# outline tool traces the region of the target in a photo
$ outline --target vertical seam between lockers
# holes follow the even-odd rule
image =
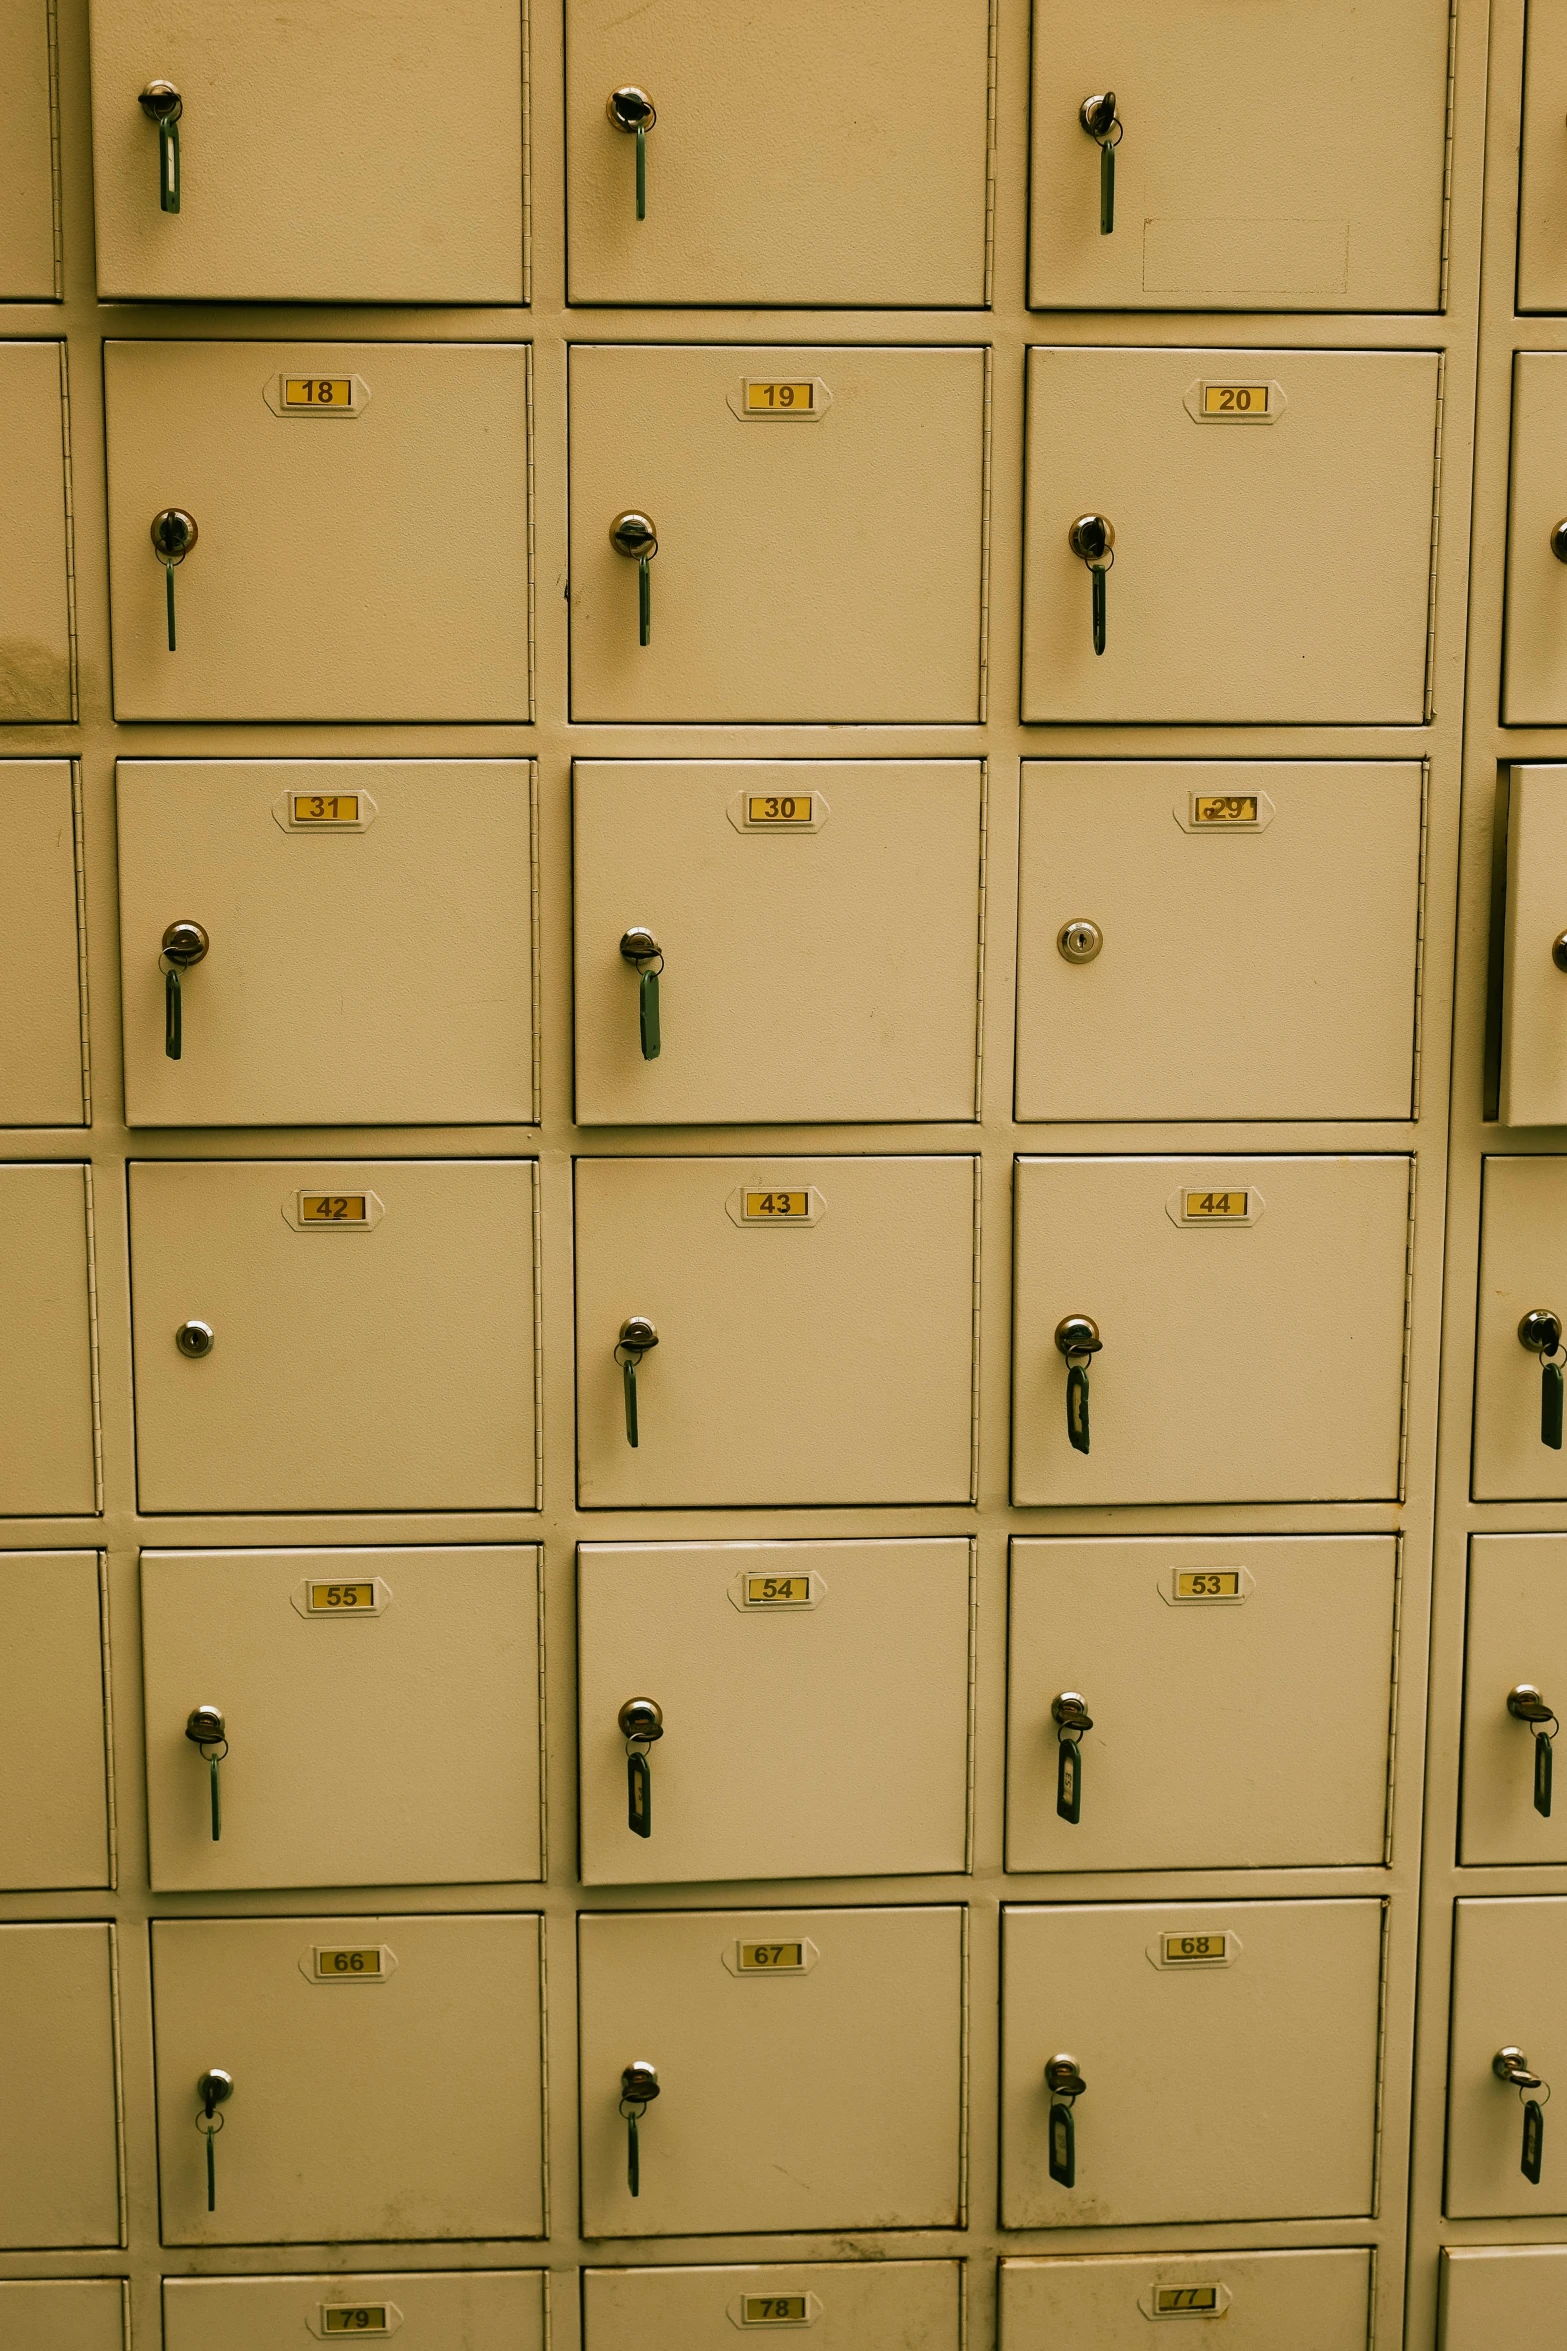
[[[1367,2248],[1369,2256],[1369,2266],[1367,2308],[1367,2328],[1366,2341],[1367,2351],[1374,2351],[1377,2319],[1378,2257],[1380,2248],[1374,2244]]]
[[[1393,1646],[1390,1673],[1387,1755],[1385,1781],[1383,1867],[1391,1867],[1393,1855],[1393,1832],[1399,1723],[1400,1677],[1400,1643],[1402,1628],[1404,1586],[1403,1577],[1404,1557],[1402,1533],[1394,1535]]]
[[[106,1550],[98,1549],[95,1559],[98,1593],[101,1654],[101,1681],[104,1711],[104,1752],[108,1890],[118,1892],[118,1833],[113,1728],[112,1654]]]
[[[997,172],[999,0],[990,0],[988,25],[985,226],[983,285],[983,304],[988,311],[994,304],[994,245]]]
[[[542,1056],[540,1011],[541,1007],[542,965],[540,932],[541,906],[539,783],[539,763],[535,757],[529,759],[531,960],[533,1014],[531,1046],[531,1108],[533,1125],[538,1128],[542,1119]]]
[[[80,1083],[84,1126],[90,1126],[92,1116],[91,1065],[84,822],[80,761],[72,758],[70,765],[77,929],[77,957],[80,1045]]]
[[[531,307],[532,295],[531,245],[532,229],[531,187],[534,163],[531,118],[531,45],[530,0],[521,0],[521,99],[523,155],[522,188],[522,297],[524,307]],[[1450,82],[1449,117],[1449,145],[1451,138],[1451,86]]]
[[[978,1591],[978,1545],[976,1535],[968,1537],[968,1664],[967,1687],[967,1795],[965,1824],[964,1875],[972,1875],[974,1863],[976,1797],[977,1671]]]
[[[536,1916],[538,1944],[539,2017],[541,2160],[541,2230],[538,2242],[547,2247],[552,2234],[549,2114],[550,2104],[548,1951],[547,1918],[542,1906]]]
[[[960,1908],[960,2084],[957,2228],[966,2230],[969,2226],[968,2193],[970,2065],[970,1907],[966,1902]]]
[[[66,564],[69,682],[69,721],[73,724],[79,723],[79,656],[76,569],[75,562],[71,427],[67,344],[63,337],[58,342],[60,382]]]
[[[1417,1122],[1421,1114],[1423,1085],[1422,1056],[1424,1037],[1423,1001],[1429,868],[1429,813],[1431,765],[1428,757],[1421,759],[1419,843],[1415,956],[1415,991],[1412,1047],[1413,1057],[1411,1096],[1411,1120]]]
[[[993,346],[987,343],[983,351],[984,381],[982,412],[982,447],[978,715],[978,724],[988,723],[988,675],[992,464],[993,460],[992,443]]]
[[[1433,458],[1432,510],[1429,565],[1427,629],[1424,697],[1424,723],[1430,725],[1434,718],[1434,679],[1438,600],[1438,560],[1440,540],[1446,353],[1439,350],[1437,356],[1437,380]]]
[[[1381,2217],[1381,2173],[1385,2126],[1386,2061],[1388,1983],[1388,1950],[1392,1905],[1384,1895],[1379,1902],[1380,1916],[1379,1990],[1372,2188],[1368,2218],[1375,2221]]]
[[[549,1868],[548,1831],[548,1734],[546,1656],[546,1590],[544,1545],[540,1542],[533,1545],[537,1634],[539,1729],[539,1826],[538,1849],[539,1881],[541,1889],[547,1885]]]
[[[528,723],[537,723],[536,540],[536,505],[534,347],[531,340],[525,344],[525,360],[526,587],[528,671]]]
[[[102,1403],[99,1368],[99,1309],[96,1273],[93,1167],[89,1161],[83,1163],[86,1245],[86,1265],[89,1317],[89,1338],[94,1470],[94,1512],[101,1516],[104,1509],[104,1484],[102,1430]]]
[[[532,1162],[533,1317],[534,1414],[534,1462],[535,1476],[533,1509],[543,1509],[544,1434],[542,1315],[543,1260],[542,1245],[541,1162],[536,1152]]]
[[[973,1189],[973,1253],[971,1331],[971,1390],[969,1502],[972,1507],[978,1503],[980,1397],[982,1222],[982,1159],[976,1152],[971,1161]]]
[[[1407,1463],[1409,1436],[1411,1371],[1410,1367],[1415,1264],[1416,1202],[1418,1179],[1418,1156],[1412,1148],[1408,1156],[1408,1187],[1406,1211],[1406,1259],[1405,1263],[1398,1470],[1395,1500],[1402,1504],[1406,1499]]]
[[[113,1921],[106,1921],[110,1982],[117,2158],[118,2251],[129,2248],[126,2126],[120,1977],[117,1927]]]
[[[51,167],[53,297],[60,302],[64,297],[63,193],[60,115],[60,86],[57,0],[46,0]]]
[[[1441,241],[1438,304],[1439,313],[1445,314],[1448,307],[1450,284],[1450,259],[1458,26],[1458,0],[1452,0],[1449,13]]]
[[[988,825],[989,759],[983,756],[980,761],[978,904],[975,1034],[975,1061],[973,1099],[973,1117],[978,1124],[983,1115],[984,1033],[986,951],[987,943]]]

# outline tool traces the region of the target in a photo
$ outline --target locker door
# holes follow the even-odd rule
[[[1105,2226],[1367,2215],[1373,2208],[1382,1905],[1374,1899],[1229,1903],[1010,1907],[1003,1938],[1002,2226]],[[1048,2173],[1053,2098],[1044,2073],[1056,2055],[1074,2057],[1087,2090],[1074,2101],[1076,2185],[1063,2186]]]
[[[1436,311],[1440,300],[1449,33],[1448,0],[1397,0],[1368,11],[1347,0],[1287,0],[1284,6],[1174,14],[1155,0],[1111,0],[1086,12],[1072,0],[1035,0],[1030,303],[1038,307],[1179,310]],[[1112,233],[1101,234],[1099,143],[1081,121],[1084,100],[1109,89],[1115,93],[1115,207]],[[1398,90],[1373,139],[1365,137],[1365,93],[1384,87]]]
[[[87,2279],[83,2280],[0,2281],[0,2338],[31,2351],[125,2351],[125,2289],[117,2279]]]
[[[98,1554],[84,1551],[0,1553],[0,1784],[6,1796],[0,1811],[0,1888],[21,1890],[105,1886],[109,1876],[106,1703]]]
[[[1036,721],[1266,723],[1417,723],[1423,717],[1430,587],[1438,359],[1432,352],[1150,349],[1037,349],[1030,352],[1023,718]],[[1085,515],[1111,525],[1103,658],[1096,657],[1090,569],[1068,537]]]
[[[16,0],[0,25],[0,299],[43,301],[57,295],[52,111],[54,98],[50,55],[51,13],[46,0]]]
[[[959,2226],[963,1912],[956,1908],[593,1914],[579,1918],[583,2235],[595,2237]],[[655,2068],[659,2091],[640,2124],[640,2197],[629,2197],[622,2073],[637,2063]]]
[[[962,2266],[956,2261],[882,2261],[868,2262],[800,2262],[649,2269],[589,2269],[582,2272],[585,2351],[731,2351],[733,2328],[810,2327],[815,2351],[957,2351],[962,2339]]]
[[[1519,765],[1511,771],[1507,816],[1507,879],[1500,1112],[1504,1124],[1512,1126],[1567,1124],[1567,977],[1556,961],[1557,943],[1567,937],[1567,909],[1558,879],[1567,842],[1567,769],[1554,765]],[[1567,966],[1567,944],[1562,945],[1563,964]]]
[[[1225,2351],[1365,2351],[1370,2317],[1371,2254],[1363,2249],[1004,2260],[999,2267],[1002,2351],[1051,2351],[1065,2340],[1094,2345],[1094,2351],[1144,2351],[1146,2321],[1170,2318],[1220,2322]]]
[[[1389,1783],[1396,1546],[1392,1537],[1185,1540],[1019,1539],[1012,1544],[1008,1721],[1008,1867],[1014,1871],[1378,1865],[1383,1859]],[[1081,1696],[1093,1727],[1074,1738],[1062,1696]],[[1061,1816],[1057,1798],[1079,1812],[1075,1822]],[[1076,1774],[1076,1790],[1060,1788],[1062,1774]],[[1063,1764],[1063,1743],[1078,1753]]]
[[[1422,775],[1417,763],[1093,761],[1024,763],[1019,934],[1017,1105],[1020,1119],[1117,1120],[1410,1116],[1421,865]]]
[[[543,2235],[540,1923],[533,1915],[156,1921],[152,1941],[163,2240],[173,2245],[524,2238]],[[215,2146],[216,2211],[207,2211],[199,2080],[217,2068],[233,2079]]]
[[[1403,1157],[1019,1159],[1015,1178],[1014,1495],[1020,1503],[1221,1501],[1392,1498],[1398,1486],[1410,1162]],[[1067,1420],[1073,1382],[1064,1349],[1078,1320],[1094,1326],[1100,1351],[1072,1359],[1090,1367],[1088,1424],[1074,1443]]]
[[[65,760],[0,762],[0,1002],[5,1008],[3,1049],[0,1053],[0,1126],[78,1126],[84,1123],[83,1007],[78,935],[77,850],[71,764]]]
[[[334,1885],[454,1884],[536,1880],[541,1874],[538,1551],[530,1546],[142,1553],[142,1627],[152,1884],[160,1889]],[[192,1738],[191,1713],[214,1705],[223,1718],[220,1740]],[[209,1765],[220,1743],[218,1817],[214,1840]],[[458,1761],[482,1724],[482,1757],[465,1770]]]
[[[0,1356],[0,1513],[20,1515],[87,1514],[97,1508],[97,1459],[94,1426],[94,1366],[90,1303],[87,1169],[77,1164],[14,1163],[0,1168],[0,1223],[9,1244],[0,1255],[0,1324],[12,1341]]]
[[[1567,2169],[1560,2132],[1545,2131],[1540,2181],[1533,2184],[1521,2170],[1525,2091],[1498,2076],[1496,2060],[1505,2049],[1516,2052],[1546,2085],[1567,2078],[1567,2038],[1559,1989],[1567,1959],[1567,1898],[1512,1898],[1457,1901],[1455,1921],[1445,2209],[1450,2218],[1555,2215],[1567,2212]]]
[[[428,0],[381,0],[368,12],[317,3],[289,12],[231,4],[172,12],[151,0],[92,0],[93,157],[99,287],[102,298],[518,304],[523,298],[521,25],[517,0],[473,0],[457,12]],[[159,130],[138,99],[154,79],[178,90],[179,206],[165,212]]]
[[[1477,1324],[1473,1490],[1480,1498],[1567,1496],[1567,1454],[1547,1443],[1543,1415],[1541,1341],[1549,1337],[1549,1316],[1567,1320],[1567,1158],[1555,1154],[1526,1157],[1487,1157],[1484,1166],[1481,1261]]]
[[[1514,2245],[1505,2247],[1443,2247],[1441,2255],[1442,2351],[1492,2351],[1497,2342],[1520,2339],[1524,2334],[1547,2339],[1567,2325],[1567,2245]]]
[[[1537,1756],[1530,1705],[1559,1695],[1567,1708],[1567,1536],[1479,1536],[1471,1539],[1466,1627],[1461,1858],[1465,1863],[1556,1862],[1567,1860],[1567,1792],[1557,1805],[1551,1783],[1540,1779],[1550,1759]]]
[[[298,2351],[306,2341],[369,2340],[395,2332],[402,2339],[398,2351],[545,2351],[547,2331],[543,2274],[535,2270],[350,2274],[337,2270],[317,2276],[170,2278],[163,2282],[164,2351],[210,2351],[217,2342],[227,2351]]]
[[[567,222],[573,302],[894,307],[980,305],[986,298],[986,216],[988,12],[983,0],[906,0],[899,8],[846,11],[825,0],[794,0],[787,11],[739,11],[714,0],[651,7],[632,16],[602,0],[571,0],[567,12]],[[652,102],[656,118],[645,136],[644,214],[636,208],[635,95]],[[919,102],[901,103],[917,59]],[[611,120],[608,102],[622,90],[629,98]]]
[[[531,764],[523,761],[119,762],[117,766],[122,996],[129,1124],[224,1125],[527,1123],[533,1116]],[[178,922],[196,922],[210,943],[181,979],[181,1056],[166,1051],[164,932]]]
[[[174,342],[111,342],[105,346],[115,713],[118,719],[527,720],[530,714],[528,653],[526,347],[500,344]],[[160,514],[189,517],[199,534],[169,576],[150,534]],[[174,578],[176,650],[168,645],[167,576]]]
[[[0,1925],[0,2108],[8,2119],[0,2143],[0,2248],[115,2247],[122,2241],[112,1927],[102,1922]]]
[[[1514,357],[1512,441],[1502,720],[1509,725],[1554,724],[1567,717],[1567,538],[1562,538],[1563,558],[1555,554],[1557,525],[1567,516],[1567,472],[1560,459],[1567,422],[1567,353],[1518,352]]]
[[[976,1163],[969,1157],[829,1159],[581,1159],[576,1166],[577,1411],[579,1496],[586,1507],[966,1500],[970,1492]],[[642,1356],[635,1375],[637,1442],[632,1446],[623,1368],[629,1350]],[[657,1343],[628,1350],[621,1333],[650,1322]]]
[[[950,1541],[582,1545],[579,1551],[579,1712],[583,1881],[589,1884],[962,1872],[967,1860],[971,1547]],[[662,1716],[648,1756],[652,1798],[645,1836],[628,1827],[628,1750],[620,1719],[628,1698],[650,1696]]]
[[[1560,136],[1567,107],[1567,18],[1553,0],[1530,0],[1527,12],[1526,58],[1523,85],[1522,158],[1519,200],[1517,307],[1522,312],[1549,312],[1567,309],[1567,159]]]
[[[536,1507],[533,1261],[534,1180],[530,1161],[162,1162],[132,1164],[130,1181],[138,1468],[143,1510],[294,1510]]]
[[[579,720],[974,722],[979,716],[986,354],[977,348],[794,348],[726,346],[576,346],[570,362],[571,716]],[[648,633],[641,643],[638,561],[617,550],[609,532],[624,513],[652,523],[658,548],[647,564]]]
[[[970,1119],[976,1115],[982,776],[978,762],[577,762],[574,769],[575,1009],[577,1117],[587,1123],[640,1124]],[[655,961],[622,948],[633,928],[650,934],[661,955],[659,1051],[649,1058],[639,1019],[638,972]]]
[[[69,720],[73,717],[74,665],[68,572],[69,562],[63,393],[65,377],[64,345],[58,342],[0,342],[0,391],[7,421],[4,458],[0,465],[0,524],[8,554],[0,576],[0,722]]]

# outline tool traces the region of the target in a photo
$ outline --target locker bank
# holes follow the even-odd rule
[[[1180,2351],[1479,2351],[1567,2330],[1567,1794],[1553,1789],[1567,1650],[1567,0],[647,0],[4,1],[0,81],[0,2347],[32,2351],[298,2351],[348,2338],[448,2351],[918,2351]]]

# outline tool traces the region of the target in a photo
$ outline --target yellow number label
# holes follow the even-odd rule
[[[814,384],[810,380],[787,382],[748,381],[746,388],[746,404],[748,411],[771,414],[784,413],[811,413],[814,401]]]
[[[767,824],[810,824],[813,820],[813,800],[810,794],[771,796],[747,796],[747,822],[752,825]]]
[[[1242,1589],[1240,1570],[1224,1571],[1177,1571],[1175,1582],[1175,1595],[1177,1599],[1193,1600],[1219,1598],[1240,1598]]]
[[[1216,2314],[1220,2307],[1218,2286],[1214,2285],[1195,2285],[1183,2287],[1157,2287],[1154,2296],[1154,2313],[1158,2316],[1185,2314]]]
[[[782,1972],[803,1970],[805,1963],[804,1946],[800,1941],[789,1942],[757,1943],[741,1942],[738,1947],[738,1964],[742,1971]]]
[[[1161,1937],[1162,1964],[1176,1966],[1190,1964],[1218,1964],[1227,1962],[1231,1956],[1229,1935],[1223,1932],[1193,1935],[1168,1934]]]
[[[360,1979],[380,1976],[382,1972],[382,1953],[378,1947],[362,1948],[318,1949],[316,1953],[316,1976],[322,1980]]]
[[[322,2306],[323,2334],[384,2334],[388,2332],[387,2306]]]
[[[808,1191],[748,1191],[745,1195],[744,1213],[747,1219],[760,1218],[807,1218],[810,1210],[810,1197]]]
[[[811,1597],[810,1577],[806,1575],[748,1575],[745,1580],[745,1600],[748,1607],[759,1607],[807,1604]]]
[[[297,824],[336,823],[359,824],[359,798],[357,794],[339,794],[311,795],[297,794],[292,796],[293,821]]]
[[[349,1583],[312,1583],[309,1588],[309,1607],[312,1613],[348,1612],[358,1609],[373,1609],[377,1601],[374,1582]]]
[[[1194,794],[1190,805],[1193,825],[1229,824],[1234,825],[1256,825],[1259,819],[1258,798],[1254,795],[1215,795]]]
[[[284,378],[283,403],[286,410],[318,410],[330,408],[344,409],[353,407],[354,379]]]
[[[1242,1191],[1187,1192],[1184,1196],[1183,1214],[1187,1221],[1215,1219],[1244,1219],[1249,1213],[1249,1194]]]
[[[1269,400],[1268,384],[1209,384],[1204,387],[1203,410],[1206,416],[1254,416],[1267,413]]]
[[[300,1216],[303,1223],[363,1223],[367,1219],[366,1195],[319,1195],[306,1193],[300,1196]]]
[[[799,2295],[757,2296],[747,2295],[742,2298],[741,2323],[746,2326],[773,2324],[801,2325],[807,2322],[807,2296]]]

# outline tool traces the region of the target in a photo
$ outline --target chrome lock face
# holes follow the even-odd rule
[[[198,1319],[190,1319],[180,1325],[175,1334],[175,1343],[182,1355],[192,1359],[204,1357],[211,1351],[214,1343],[214,1332],[210,1325]]]
[[[1058,2053],[1047,2062],[1044,2069],[1045,2085],[1053,2097],[1075,2098],[1083,2094],[1087,2086],[1075,2057],[1068,2053]]]
[[[645,1353],[658,1345],[658,1336],[655,1325],[646,1317],[632,1316],[622,1323],[619,1334],[619,1344],[629,1350]]]
[[[1103,934],[1097,923],[1085,918],[1076,918],[1065,923],[1058,932],[1056,942],[1058,951],[1069,963],[1080,965],[1089,963],[1099,955],[1103,945]]]
[[[1504,2047],[1493,2057],[1492,2070],[1498,2079],[1520,2089],[1541,2087],[1541,2078],[1530,2070],[1527,2057],[1521,2049],[1514,2047]]]
[[[200,923],[190,920],[181,920],[170,924],[164,931],[160,944],[161,954],[170,962],[186,970],[205,958],[210,948],[209,934]]]
[[[191,1710],[186,1721],[184,1734],[186,1739],[199,1746],[214,1745],[224,1741],[226,1734],[224,1713],[213,1705],[201,1705]]]
[[[1051,1702],[1051,1718],[1060,1731],[1083,1732],[1093,1727],[1092,1719],[1087,1710],[1086,1701],[1080,1693],[1068,1691],[1057,1695]]]
[[[139,94],[138,104],[148,119],[159,123],[178,120],[182,113],[182,97],[176,86],[167,80],[157,79],[150,82]]]
[[[1551,950],[1551,959],[1556,969],[1567,973],[1567,930],[1553,940]]]
[[[1551,531],[1549,544],[1553,556],[1560,562],[1567,564],[1567,517],[1557,522]]]
[[[628,929],[622,936],[619,943],[619,955],[634,966],[660,958],[663,952],[658,942],[649,929],[638,926]]]
[[[1519,1684],[1509,1694],[1506,1702],[1508,1714],[1519,1721],[1532,1722],[1556,1721],[1555,1710],[1543,1697],[1535,1685]]]
[[[651,518],[638,510],[626,510],[616,516],[611,524],[609,534],[612,545],[623,556],[641,561],[649,560],[657,552],[658,542],[656,528]]]
[[[1063,1318],[1056,1327],[1054,1335],[1055,1347],[1065,1356],[1081,1355],[1088,1356],[1100,1351],[1103,1344],[1097,1324],[1090,1316],[1074,1315]]]
[[[186,510],[171,508],[158,511],[150,527],[151,540],[160,561],[169,566],[180,564],[198,541],[199,532],[195,519]]]
[[[656,2099],[661,2094],[656,2067],[648,2061],[634,2061],[623,2070],[621,2078],[621,2093],[624,2103],[644,2105]]]
[[[1562,1344],[1562,1326],[1560,1318],[1552,1310],[1534,1309],[1525,1314],[1518,1326],[1518,1340],[1529,1351],[1545,1355],[1553,1354]]]
[[[622,1703],[617,1716],[618,1728],[627,1740],[650,1744],[664,1736],[662,1710],[657,1701],[643,1697],[634,1697]]]
[[[198,2078],[197,2093],[202,2102],[205,2115],[210,2119],[217,2107],[227,2102],[233,2095],[235,2085],[233,2076],[224,2068],[211,2068]]]
[[[1110,137],[1116,125],[1116,96],[1113,90],[1087,97],[1082,101],[1079,111],[1079,118],[1084,130],[1098,142],[1102,143]]]
[[[1107,517],[1092,513],[1077,518],[1069,528],[1068,539],[1072,552],[1092,568],[1105,568],[1112,555],[1115,541],[1115,531]]]
[[[626,85],[612,92],[606,102],[606,114],[609,121],[625,133],[647,132],[656,124],[656,108],[649,94],[638,86]]]

